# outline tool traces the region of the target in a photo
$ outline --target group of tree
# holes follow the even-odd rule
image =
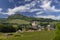
[[[0,32],[15,32],[19,30],[21,30],[21,31],[25,29],[28,30],[34,30],[34,28],[33,28],[31,23],[29,24],[22,24],[10,23],[0,23]],[[40,23],[39,25],[44,26],[46,27],[48,23],[43,24],[45,23]],[[37,31],[39,29],[38,26],[38,24],[35,28],[36,28]],[[17,26],[12,26],[15,25]]]
[[[15,32],[16,30],[12,25],[8,23],[9,24],[6,24],[0,23],[0,32]]]
[[[19,24],[13,23],[9,23],[5,22],[7,23],[0,23],[0,32],[8,33],[9,32],[15,32],[19,30],[21,30],[21,31],[25,29],[28,30],[33,27],[30,25],[32,24]],[[15,26],[14,27],[14,25],[15,25]]]

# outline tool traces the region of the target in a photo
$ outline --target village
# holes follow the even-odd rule
[[[31,26],[27,26],[24,30],[23,27],[24,29],[23,25],[21,28],[19,28],[17,32],[29,32],[40,31],[46,30],[47,31],[55,30],[56,29],[55,25],[56,24],[52,25],[48,23],[47,25],[43,25],[37,24],[37,21],[32,21],[31,24]]]

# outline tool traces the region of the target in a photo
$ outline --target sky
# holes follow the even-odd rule
[[[9,16],[13,14],[19,13],[27,16],[30,16],[38,18],[49,18],[57,20],[60,20],[60,0],[0,0],[0,18],[7,18]]]

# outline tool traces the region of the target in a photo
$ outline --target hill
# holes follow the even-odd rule
[[[8,17],[8,20],[15,19],[13,20],[18,19],[28,21],[30,22],[34,20],[41,22],[52,22],[57,21],[52,19],[46,18],[41,18],[29,17],[16,13],[17,14],[11,15]]]

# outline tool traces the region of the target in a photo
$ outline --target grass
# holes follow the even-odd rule
[[[30,32],[18,33],[12,33],[14,34],[10,36],[2,35],[0,36],[0,40],[52,40],[54,37],[54,31],[43,31],[39,32]]]
[[[17,19],[13,20],[15,19],[11,20],[9,20],[6,22],[12,23],[23,24],[29,24],[30,22],[23,20]]]
[[[27,24],[31,23],[25,20],[15,19],[11,19],[13,20],[7,20],[7,22],[12,23],[23,24]],[[58,22],[49,22],[51,24],[56,24],[60,22]],[[45,24],[48,23],[48,22],[41,22]],[[37,24],[40,24],[40,22],[37,22]]]

